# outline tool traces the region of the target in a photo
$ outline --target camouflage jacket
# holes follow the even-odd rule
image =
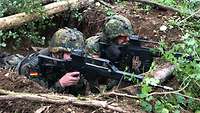
[[[40,54],[44,55],[51,56],[50,52],[49,52],[48,48],[46,48],[36,53],[32,53],[34,54],[29,55],[26,57],[18,64],[17,69],[17,70],[20,75],[24,75],[28,78],[38,83],[43,86],[48,88],[56,92],[67,93],[74,94],[72,95],[84,94],[85,85],[84,80],[80,80],[78,84],[79,85],[66,87],[65,88],[61,87],[60,83],[57,81],[61,78],[57,78],[60,77],[66,73],[62,73],[58,71],[57,72],[50,70],[46,70],[49,71],[45,73],[48,75],[43,75],[43,74],[40,70],[38,63],[38,55]]]

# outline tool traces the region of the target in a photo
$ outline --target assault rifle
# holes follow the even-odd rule
[[[144,37],[142,37],[138,35],[131,35],[130,37],[129,35],[129,40],[128,44],[122,45],[110,44],[102,42],[100,42],[101,58],[104,58],[109,60],[120,69],[124,71],[127,66],[129,68],[129,72],[133,72],[137,74],[143,73],[149,70],[153,61],[154,58],[157,57],[161,57],[162,55],[162,53],[161,52],[157,50],[152,48],[142,47],[142,43],[147,43],[160,44],[157,42],[144,40]],[[140,62],[137,67],[139,69],[135,69],[135,67],[132,67],[134,62],[133,58],[137,56]],[[194,59],[191,55],[187,56],[184,56],[184,58],[188,60],[189,61],[191,61],[196,60],[194,61],[200,62],[200,60],[198,60]],[[183,55],[182,53],[176,52],[172,54],[177,58],[179,57],[183,57]],[[124,66],[120,65],[123,64],[124,64]]]
[[[75,70],[80,72],[83,77],[89,81],[94,81],[98,79],[99,78],[106,78],[114,79],[119,81],[122,80],[127,82],[131,82],[133,80],[129,79],[123,79],[126,77],[130,78],[135,79],[135,78],[141,81],[144,79],[144,76],[141,74],[136,75],[131,73],[125,72],[120,70],[108,60],[107,59],[99,58],[84,57],[83,55],[77,54],[72,54],[70,60],[67,60],[59,59],[43,55],[39,55],[38,57],[39,59],[39,63],[40,71],[45,75],[46,70],[53,70],[57,72],[61,72],[60,71],[64,73],[69,71],[70,70]],[[156,87],[167,89],[170,90],[174,90],[172,88],[155,84],[149,84]]]

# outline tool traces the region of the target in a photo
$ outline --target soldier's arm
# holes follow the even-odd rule
[[[34,81],[45,87],[49,86],[48,85],[48,82],[44,79],[41,77],[40,76],[39,68],[38,63],[38,57],[37,57],[39,53],[34,53],[32,54],[27,56],[19,63],[17,67],[17,71],[19,75],[24,75],[29,79]]]
[[[38,53],[36,53],[29,55],[23,59],[20,63],[17,68],[17,70],[20,75],[24,75],[29,79],[34,81],[35,82],[36,82],[42,86],[50,89],[57,92],[62,92],[67,89],[65,88],[63,88],[58,81],[54,83],[50,84],[49,81],[48,81],[45,79],[40,71],[38,63],[38,55],[41,54],[45,53],[45,50],[43,50]]]

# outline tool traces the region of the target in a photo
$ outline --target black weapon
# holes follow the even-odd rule
[[[66,72],[70,70],[75,70],[81,72],[81,73],[84,77],[86,79],[90,82],[91,81],[93,81],[99,78],[104,78],[108,79],[109,78],[114,79],[119,81],[122,80],[129,82],[132,80],[124,79],[122,78],[126,77],[131,78],[135,78],[141,81],[143,80],[144,76],[141,74],[136,75],[131,73],[125,72],[120,70],[108,60],[107,59],[97,58],[85,57],[81,55],[73,54],[72,54],[70,60],[67,60],[59,59],[43,55],[40,55],[38,56],[39,62],[40,71],[45,75],[45,70],[49,69],[53,69],[54,71],[58,71],[63,70],[61,71]],[[155,84],[149,84],[156,87],[165,88],[163,89],[173,90],[172,88]]]
[[[129,68],[129,72],[133,72],[137,74],[143,73],[149,70],[153,61],[154,57],[161,57],[162,55],[162,53],[158,50],[152,48],[142,47],[141,44],[144,43],[153,43],[160,44],[157,42],[144,40],[144,37],[143,37],[136,35],[131,35],[130,37],[129,35],[129,40],[128,44],[122,45],[113,44],[109,44],[102,42],[100,42],[101,59],[102,58],[108,59],[112,62],[120,69],[124,71],[127,66]],[[140,62],[139,66],[137,68],[139,69],[134,69],[134,67],[132,67],[134,62],[133,59],[134,57],[138,57],[138,58]],[[193,58],[193,57],[189,55],[190,56],[183,57],[189,61],[193,61],[194,60],[198,62],[200,62],[200,60],[197,60]],[[183,56],[183,54],[181,53],[175,52],[177,53],[173,53],[174,57],[178,58]],[[121,65],[122,64],[124,65]]]

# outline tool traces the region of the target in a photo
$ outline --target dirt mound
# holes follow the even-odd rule
[[[84,109],[78,106],[76,107],[72,105],[61,105],[51,104],[39,102],[23,100],[16,99],[18,100],[14,100],[0,101],[0,112],[9,113],[17,112],[18,113],[31,113],[36,111],[40,108],[44,106],[49,106],[46,108],[46,112],[44,109],[44,113],[70,113],[74,111],[76,111],[76,113],[88,112],[94,109],[92,108],[91,108],[87,110],[87,107],[84,107]],[[22,76],[19,75],[14,72],[10,72],[6,70],[2,69],[0,69],[0,89],[3,89],[11,91],[20,92],[25,92],[37,94],[40,93],[50,93],[51,91],[30,80],[29,81],[26,77]]]
[[[77,106],[69,104],[65,105],[59,104],[55,104],[44,102],[30,101],[19,99],[14,99],[16,100],[12,100],[0,101],[0,112],[7,113],[19,112],[22,113],[30,113],[38,111],[42,111],[42,113],[88,113],[92,112],[101,113],[110,113],[114,112],[112,110],[108,110],[91,106],[90,107],[84,106]],[[10,91],[28,93],[39,94],[52,93],[51,91],[43,87],[42,87],[36,83],[27,79],[26,77],[19,75],[14,72],[10,72],[6,70],[2,69],[0,69],[0,89],[8,90]],[[125,98],[118,98],[112,97],[108,99],[107,97],[105,98],[103,97],[98,99],[103,100],[111,101],[117,105],[113,105],[115,106],[121,106],[122,108],[126,108],[125,110],[132,112],[140,112],[140,110],[133,108],[134,105],[138,106],[134,101],[130,101]]]
[[[24,92],[39,93],[45,93],[50,92],[49,90],[42,87],[38,84],[30,80],[29,80],[24,76],[20,76],[15,72],[10,72],[6,70],[2,69],[0,69],[0,88],[3,89],[14,91],[20,92]]]

